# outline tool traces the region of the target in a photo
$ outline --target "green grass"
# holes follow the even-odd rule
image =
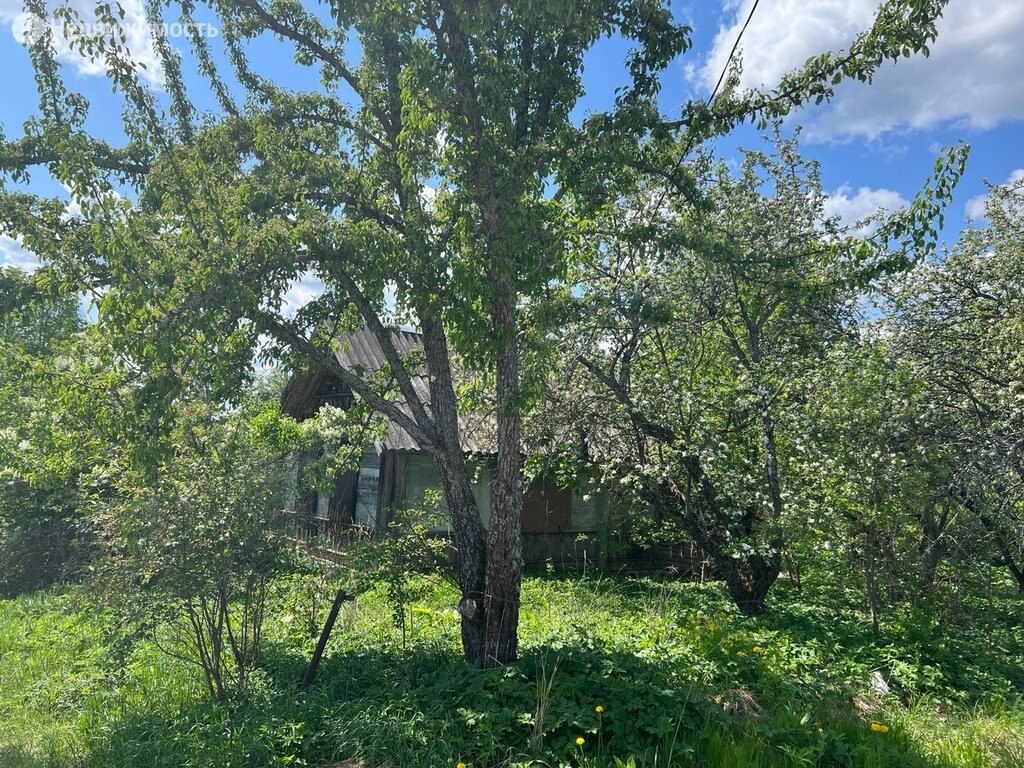
[[[747,621],[731,611],[716,585],[609,577],[530,576],[524,583],[520,662],[504,669],[480,671],[460,661],[454,594],[445,587],[425,584],[404,649],[381,593],[372,591],[344,608],[317,680],[310,691],[297,690],[331,589],[311,586],[310,577],[293,576],[278,583],[274,591],[264,652],[254,687],[247,700],[223,705],[207,701],[194,671],[163,654],[150,640],[135,641],[82,591],[38,594],[0,603],[0,766],[327,766],[347,760],[370,767],[543,765],[644,766],[1024,766],[1024,712],[1016,693],[1024,689],[1024,643],[1019,598],[1008,593],[990,602],[943,611],[927,606],[888,616],[880,636],[872,637],[852,598],[836,588],[800,592],[780,583],[769,616]],[[867,682],[877,669],[893,688],[887,697],[873,692]],[[536,724],[539,695],[544,705],[543,722]]]

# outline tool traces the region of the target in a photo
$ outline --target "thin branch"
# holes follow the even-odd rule
[[[373,390],[365,380],[353,371],[343,366],[332,353],[322,349],[307,339],[277,317],[264,313],[255,313],[250,319],[266,329],[275,339],[328,370],[376,410],[399,426],[415,439],[422,448],[437,445],[436,430],[432,424],[425,430],[394,402],[386,399]]]
[[[309,35],[285,23],[266,9],[256,0],[236,0],[235,5],[247,9],[264,24],[266,28],[303,46],[332,68],[359,96],[389,133],[392,125],[386,113],[370,104],[364,96],[362,83],[339,56],[326,48],[323,44]]]

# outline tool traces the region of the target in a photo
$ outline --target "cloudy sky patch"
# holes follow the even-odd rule
[[[106,73],[105,61],[86,59],[74,50],[62,32],[62,21],[55,18],[52,13],[42,20],[24,11],[23,0],[0,0],[0,20],[8,24],[7,32],[15,42],[22,44],[31,43],[44,27],[49,28],[53,36],[53,44],[59,60],[71,66],[77,74],[98,76]],[[155,50],[149,24],[141,0],[115,0],[114,6],[120,5],[125,14],[120,24],[124,32],[125,45],[144,80],[155,86],[162,85],[163,75],[159,57]],[[85,32],[90,35],[101,29],[97,22],[94,0],[71,0],[70,7],[79,14]],[[47,3],[48,8],[56,8],[58,3]]]
[[[919,55],[882,66],[871,85],[851,81],[840,86],[832,106],[802,117],[809,140],[840,141],[856,137],[876,138],[887,132],[926,128],[950,120],[974,128],[990,128],[1001,121],[1024,118],[1024,16],[1024,3],[1001,0],[951,0],[937,26],[939,32],[929,57]],[[774,87],[784,74],[798,67],[812,55],[848,47],[858,32],[871,26],[878,0],[778,0],[758,7],[742,40],[742,87]],[[746,0],[727,8],[713,46],[699,74],[709,90],[718,78],[741,27],[749,13],[754,0]]]

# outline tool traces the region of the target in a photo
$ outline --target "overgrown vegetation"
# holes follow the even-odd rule
[[[92,413],[94,428],[101,420],[96,410],[90,408],[91,390],[72,392],[90,366],[81,362],[83,354],[77,306],[73,298],[46,289],[21,270],[0,267],[0,425],[0,566],[0,595],[9,595],[75,577],[86,563],[92,544],[91,526],[83,525],[81,508],[88,491],[96,443],[84,425],[86,413]],[[38,407],[45,401],[59,402],[61,407],[49,410]]]
[[[622,766],[775,766],[828,765],[869,767],[1018,766],[1024,758],[1024,714],[1018,694],[1024,685],[1024,631],[1009,582],[995,583],[991,592],[961,592],[948,611],[896,611],[873,637],[852,593],[842,585],[808,578],[799,591],[789,583],[776,588],[773,614],[748,620],[731,607],[718,587],[647,578],[535,576],[524,581],[523,656],[515,665],[483,671],[460,660],[458,618],[451,609],[452,587],[418,580],[405,639],[394,623],[384,584],[369,590],[343,609],[318,678],[306,693],[297,687],[336,583],[318,572],[279,577],[270,586],[264,651],[247,698],[220,705],[207,698],[196,670],[161,653],[154,640],[140,640],[116,653],[118,633],[84,590],[38,594],[0,603],[0,758],[5,766],[209,766],[332,765],[347,758],[365,766],[526,765]],[[155,635],[162,641],[173,633],[166,624]]]
[[[216,414],[207,404],[195,404],[180,415],[167,455],[143,472],[126,467],[117,481],[117,493],[102,506],[100,525],[104,548],[100,579],[95,582],[112,599],[123,619],[143,632],[162,623],[172,631],[165,652],[200,668],[209,693],[216,699],[244,695],[259,653],[263,632],[268,583],[286,563],[287,545],[282,517],[285,504],[288,450],[298,446],[300,432],[292,421],[282,430],[275,402],[254,398],[235,414]]]
[[[663,80],[692,48],[691,30],[664,0],[465,2],[209,2],[200,15],[213,18],[216,37],[171,41],[166,29],[196,29],[194,3],[152,2],[146,14],[163,90],[155,91],[132,59],[116,5],[97,3],[96,24],[83,27],[77,9],[58,8],[59,25],[47,24],[45,3],[28,0],[24,20],[40,31],[26,42],[40,104],[17,139],[0,134],[0,227],[47,263],[46,275],[70,294],[92,293],[100,323],[115,347],[145,379],[143,408],[158,425],[196,380],[213,401],[232,400],[248,382],[255,356],[300,369],[318,365],[344,385],[360,403],[395,423],[432,459],[444,493],[455,554],[466,659],[486,666],[516,659],[523,503],[522,426],[539,394],[528,361],[545,334],[534,316],[577,263],[573,240],[602,222],[601,212],[643,187],[674,209],[706,209],[714,200],[692,166],[692,153],[747,121],[762,125],[830,97],[844,80],[870,80],[883,64],[929,51],[946,0],[885,0],[868,26],[841,51],[823,51],[767,88],[742,91],[732,56],[714,93],[688,97],[679,114],[665,115],[658,99]],[[483,525],[463,451],[465,418],[473,412],[458,378],[467,370],[478,382],[495,424],[488,525]],[[105,73],[117,99],[104,107],[123,118],[109,136],[94,130],[95,107],[65,75],[63,47]],[[584,61],[608,37],[625,41],[624,82],[603,90],[608,100],[592,114],[584,99]],[[381,352],[382,370],[344,364],[335,354],[346,333],[363,329]],[[895,219],[921,241],[956,178],[944,173],[936,195]],[[753,575],[758,587],[739,599],[755,612],[774,577],[774,554],[757,574],[737,563],[739,587]],[[288,311],[289,287],[313,275],[325,288],[298,312]],[[22,184],[38,171],[70,192],[74,208]],[[405,354],[392,332],[405,322],[417,325],[423,353]],[[265,69],[264,37],[274,40],[272,58],[294,62],[296,70]],[[424,373],[430,376],[429,396],[414,384]]]
[[[715,89],[664,115],[658,91],[691,46],[691,30],[663,0],[334,2],[215,0],[203,7],[219,33],[171,42],[166,25],[194,29],[193,3],[147,3],[161,90],[152,89],[123,43],[117,4],[97,3],[94,38],[71,6],[54,10],[30,0],[22,17],[40,105],[13,140],[0,129],[0,233],[38,256],[38,272],[0,271],[0,596],[0,765],[326,765],[349,759],[366,766],[1021,766],[1024,570],[1024,179],[989,191],[985,218],[940,247],[943,213],[968,162],[964,143],[943,150],[912,203],[846,226],[828,215],[818,162],[799,155],[795,131],[774,122],[830,97],[845,80],[869,81],[885,62],[929,52],[946,0],[886,0],[845,50],[814,55],[771,89],[740,91],[739,61],[730,56]],[[716,581],[522,576],[523,509],[530,475],[602,493],[600,544],[690,543]],[[394,463],[356,476],[365,449],[393,432],[432,462],[437,484],[416,510]],[[104,72],[121,103],[114,136],[95,135],[91,104],[64,75],[69,50]],[[584,61],[608,37],[626,42],[625,79],[597,113],[584,87]],[[342,586],[361,595],[344,613],[315,686],[301,693],[297,685],[333,595]],[[719,158],[715,143],[746,121],[776,131],[762,147]],[[293,558],[297,536],[326,528],[338,571]],[[270,40],[305,76],[274,82],[258,72]],[[283,376],[309,405],[281,413]],[[291,290],[313,278],[323,287],[296,311]],[[576,535],[569,517],[538,529]],[[288,506],[306,516],[290,529],[281,520]]]

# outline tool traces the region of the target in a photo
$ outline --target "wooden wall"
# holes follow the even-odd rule
[[[423,491],[439,485],[433,465],[426,456],[385,450],[380,456],[371,448],[364,453],[358,475],[353,472],[340,473],[329,506],[314,493],[299,491],[294,502],[294,533],[300,538],[321,540],[326,546],[339,545],[349,537],[379,534],[386,530],[394,506],[421,496]],[[661,544],[647,548],[619,544],[609,548],[602,529],[606,513],[606,496],[593,488],[587,488],[584,493],[571,493],[571,513],[559,529],[543,531],[524,530],[522,537],[523,558],[527,567],[578,570],[598,568],[619,572],[711,577],[703,554],[691,543]],[[478,469],[474,490],[485,521],[489,518],[489,468],[483,463]],[[431,532],[445,537],[447,528]],[[297,479],[301,482],[301,468]]]
[[[607,547],[599,533],[532,533],[524,532],[522,536],[524,564],[531,568],[552,567],[559,570],[581,570],[595,567],[611,571],[631,573],[659,573],[683,576],[709,576],[703,555],[690,541],[671,544],[661,544],[648,548],[629,546]]]

